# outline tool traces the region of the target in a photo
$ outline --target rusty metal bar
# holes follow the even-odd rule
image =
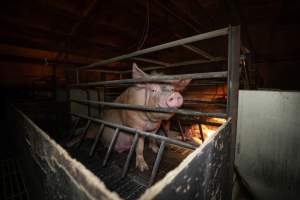
[[[146,78],[132,79],[112,80],[108,81],[96,82],[92,82],[76,84],[71,85],[71,87],[75,87],[96,86],[104,85],[121,84],[131,84],[136,83],[155,82],[166,83],[170,80],[190,79],[201,79],[220,78],[226,78],[227,76],[227,71],[221,71],[217,72],[198,73],[188,74],[168,75],[161,75],[151,76]]]
[[[213,31],[185,38],[163,44],[148,48],[140,50],[127,54],[119,56],[105,60],[100,61],[92,64],[79,67],[78,69],[87,69],[98,66],[102,66],[110,63],[126,59],[142,55],[153,52],[170,48],[187,44],[198,41],[217,37],[225,35],[229,32],[227,26],[226,28],[220,29]]]
[[[107,152],[103,161],[102,166],[105,166],[111,153],[111,152],[113,149],[119,134],[119,128],[117,128],[114,133],[112,140],[110,144]]]
[[[94,152],[96,148],[100,138],[101,138],[104,128],[104,124],[101,124],[101,125],[98,130],[95,140],[90,150],[89,155],[90,157],[93,156]]]
[[[82,144],[84,140],[87,133],[87,131],[91,123],[91,121],[89,118],[88,121],[84,129],[84,131],[80,140],[78,144],[77,148],[81,148],[80,147]]]
[[[155,112],[168,113],[173,113],[183,115],[202,116],[211,117],[226,118],[227,115],[224,113],[207,113],[198,111],[182,109],[168,108],[156,108],[146,107],[142,105],[123,104],[119,103],[104,102],[92,101],[80,100],[70,99],[70,101],[81,103],[91,104],[107,106],[115,108],[126,109],[140,110],[147,111]]]
[[[154,183],[156,175],[157,175],[158,168],[162,157],[163,152],[165,148],[166,142],[164,141],[162,141],[160,147],[159,151],[157,155],[156,160],[154,164],[150,179],[149,184],[148,182],[148,187],[149,187]]]
[[[171,144],[177,145],[186,148],[191,149],[193,150],[197,148],[199,146],[197,146],[187,143],[173,139],[158,135],[143,131],[133,128],[118,124],[110,122],[103,120],[98,119],[79,114],[73,113],[69,113],[72,115],[86,119],[98,123],[102,123],[106,125],[111,127],[118,128],[123,131],[131,133],[139,133],[139,135],[148,137],[156,139],[161,141],[165,141]]]
[[[134,138],[132,144],[128,155],[123,169],[121,178],[124,178],[125,177],[129,167],[130,161],[132,157],[136,146],[138,142],[139,137],[139,133],[137,132],[135,132]]]

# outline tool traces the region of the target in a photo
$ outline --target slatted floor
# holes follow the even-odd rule
[[[28,194],[21,171],[20,164],[20,160],[18,159],[10,158],[12,159],[0,160],[0,199],[3,200],[25,200],[29,199]]]
[[[92,140],[88,140],[83,143],[79,150],[75,148],[71,149],[68,149],[72,156],[79,160],[81,162],[90,170],[103,181],[110,190],[118,193],[122,198],[130,200],[131,199],[137,199],[147,188],[148,182],[151,175],[152,167],[154,164],[156,156],[150,149],[146,147],[144,153],[145,159],[150,169],[144,172],[140,172],[135,166],[135,157],[132,158],[129,170],[126,178],[121,179],[122,169],[125,163],[127,155],[127,152],[120,154],[116,152],[113,152],[106,167],[102,167],[102,163],[107,149],[102,146],[99,147],[93,157],[89,157],[89,151],[92,144]],[[156,179],[157,181],[164,177],[166,173],[175,168],[191,151],[180,147],[168,145],[163,155],[163,156]]]

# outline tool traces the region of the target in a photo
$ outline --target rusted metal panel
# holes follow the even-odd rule
[[[68,153],[30,120],[30,119],[21,112],[15,108],[13,108],[11,113],[16,120],[16,125],[18,126],[18,130],[23,132],[25,135],[25,139],[31,152],[32,156],[44,173],[45,177],[44,183],[45,185],[45,197],[49,199],[88,199],[86,200],[95,199],[120,199],[116,193],[110,192],[100,180],[80,163],[70,157]]]

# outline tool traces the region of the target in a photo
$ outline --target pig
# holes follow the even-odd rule
[[[191,80],[172,80],[165,83],[138,83],[126,89],[114,102],[126,104],[141,105],[154,108],[156,107],[165,108],[179,108],[183,103],[183,98],[179,91],[183,90],[188,85]],[[109,109],[103,112],[103,120],[119,124],[155,134],[160,127],[162,120],[169,120],[175,113],[168,113],[148,112],[135,110],[119,109]],[[120,153],[127,150],[132,146],[133,134],[120,132],[115,145],[114,150]],[[140,137],[135,150],[136,152],[136,159],[135,166],[141,171],[148,170],[149,168],[143,156],[144,146],[144,137]],[[160,76],[158,75],[149,75],[144,72],[133,62],[132,71],[132,78],[135,79],[144,78],[152,76]],[[109,127],[105,127],[101,140],[107,146],[110,144],[115,130]],[[154,139],[150,139],[149,146],[155,154],[159,149]]]

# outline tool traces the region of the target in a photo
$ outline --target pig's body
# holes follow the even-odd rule
[[[144,111],[131,110],[117,109],[109,109],[104,112],[103,119],[111,122],[124,125],[130,127],[137,128],[137,129],[149,132],[156,132],[161,124],[161,120],[154,122],[150,122]],[[145,90],[137,87],[130,87],[117,98],[114,102],[118,103],[138,105],[145,105],[144,96]],[[120,132],[115,147],[115,151],[121,152],[125,151],[129,149],[132,143],[133,136],[132,134],[124,133]],[[102,139],[105,145],[109,145],[110,141],[111,141],[113,136],[114,130],[108,127],[105,127]],[[170,117],[173,114],[169,114]]]
[[[183,98],[175,89],[183,89],[191,80],[179,80],[177,81],[171,81],[171,83],[163,84],[148,83],[138,84],[130,87],[119,96],[114,102],[119,103],[137,105],[142,105],[150,107],[176,108],[181,106],[183,102]],[[162,120],[167,120],[174,115],[171,113],[160,113],[121,109],[109,109],[104,112],[103,116],[103,120],[123,125],[145,131],[155,134],[161,125]],[[121,152],[128,150],[131,146],[133,138],[133,134],[120,132],[114,148],[116,151]],[[144,138],[140,136],[136,151],[136,166],[142,171],[148,168],[143,156],[144,142]],[[105,127],[101,140],[107,146],[109,145],[113,137],[114,129],[107,127]],[[133,78],[140,78],[150,76],[146,74],[134,64],[133,67]],[[158,150],[154,139],[150,139],[150,148],[156,153]],[[90,131],[89,136],[93,132],[95,137],[96,131]]]

